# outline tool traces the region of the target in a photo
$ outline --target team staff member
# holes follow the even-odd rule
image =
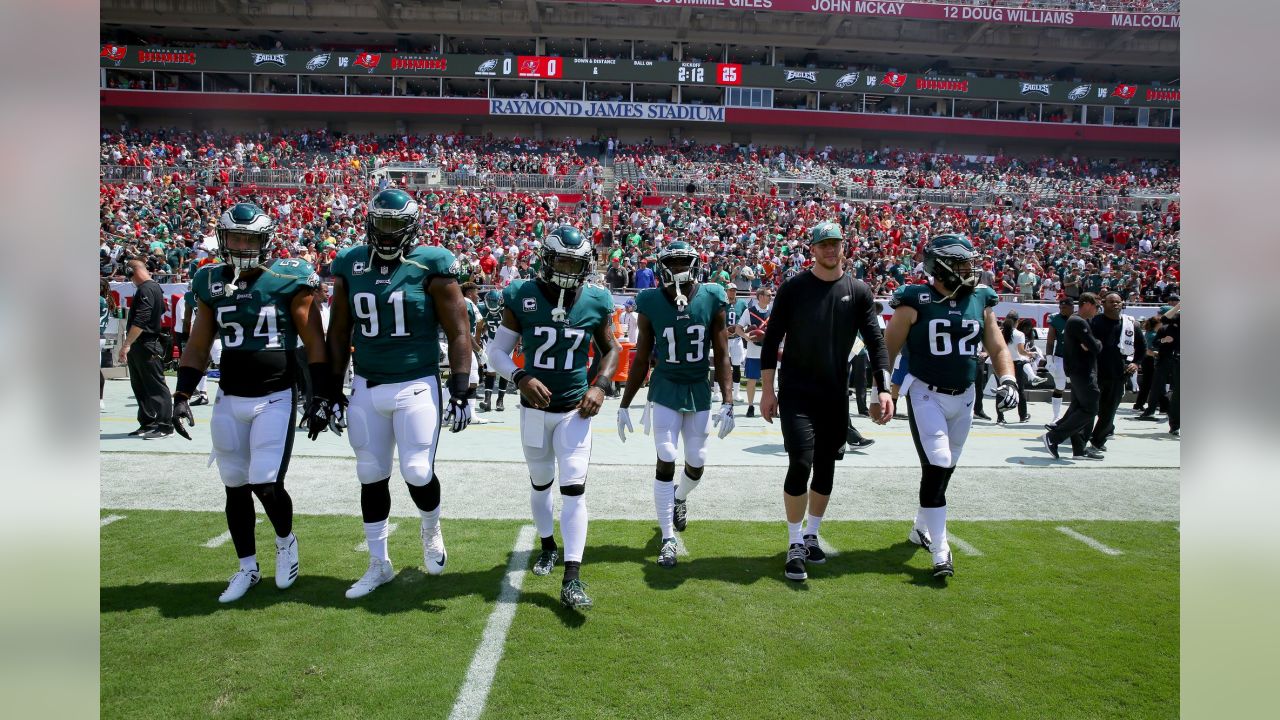
[[[736,286],[731,284],[726,289],[727,300],[728,304],[725,311],[728,336],[728,351],[731,368],[733,393],[732,402],[737,403],[742,401],[741,383],[742,377],[742,366],[745,359],[745,340],[738,324],[739,318],[746,312],[747,304],[746,299],[738,299]]]
[[[1172,388],[1176,384],[1174,380],[1179,375],[1180,355],[1180,301],[1175,307],[1161,306],[1160,325],[1156,333],[1155,349],[1157,354],[1152,390],[1146,404],[1146,409],[1134,420],[1157,421],[1155,415],[1158,409],[1168,409],[1171,432],[1176,435],[1180,424],[1180,415],[1174,409],[1171,395],[1166,393],[1166,386]]]
[[[891,359],[906,345],[908,370],[900,392],[906,398],[910,428],[921,464],[919,505],[909,541],[931,551],[934,577],[953,576],[954,568],[946,530],[946,491],[970,431],[975,390],[974,382],[979,347],[985,347],[999,381],[995,404],[998,411],[1016,408],[1019,394],[1012,361],[993,312],[999,296],[988,286],[979,284],[975,267],[977,254],[968,238],[959,234],[942,234],[930,240],[924,254],[924,268],[932,283],[907,285],[897,290],[889,303],[895,310],[885,333]]]
[[[772,305],[760,355],[763,391],[760,416],[770,424],[778,414],[790,462],[784,483],[784,500],[789,542],[784,571],[786,578],[798,581],[807,579],[806,562],[823,563],[826,558],[819,544],[820,524],[832,491],[835,463],[847,439],[849,400],[847,392],[849,358],[856,336],[860,335],[868,350],[879,398],[869,407],[873,421],[883,425],[894,415],[889,385],[889,364],[877,317],[876,305],[870,287],[842,270],[845,242],[838,222],[822,222],[809,231],[809,248],[814,260],[812,268],[794,276],[781,286]],[[775,394],[774,384],[778,363],[778,350],[785,337],[787,355]]]
[[[762,340],[773,308],[772,293],[768,288],[762,287],[756,291],[754,300],[747,305],[746,311],[738,316],[739,335],[745,339],[744,374],[746,378],[746,389],[748,408],[746,414],[748,418],[755,416],[755,394],[757,382],[761,380]]]
[[[240,566],[219,599],[223,604],[237,600],[261,580],[256,556],[254,496],[258,497],[276,533],[276,585],[283,589],[291,586],[299,573],[298,544],[293,531],[293,505],[284,483],[292,449],[297,377],[301,372],[294,349],[299,337],[305,343],[310,370],[319,378],[328,378],[323,331],[312,295],[320,280],[307,262],[295,259],[269,260],[273,222],[259,206],[241,202],[224,213],[217,226],[219,253],[225,264],[207,265],[196,273],[191,283],[199,307],[180,364],[173,400],[173,424],[178,433],[190,440],[181,420],[195,424],[188,402],[204,374],[214,337],[221,336],[224,346],[219,395],[209,422],[214,454],[226,494],[225,516]],[[305,414],[313,441],[328,423],[329,387],[317,387]]]
[[[1069,438],[1072,444],[1074,459],[1100,460],[1104,456],[1096,450],[1085,445],[1099,407],[1100,391],[1097,378],[1097,358],[1102,346],[1093,334],[1090,322],[1096,314],[1098,300],[1092,292],[1086,292],[1079,297],[1079,311],[1068,319],[1060,342],[1065,342],[1064,355],[1064,368],[1069,378],[1072,391],[1072,402],[1067,412],[1040,438],[1053,458],[1059,458],[1058,444]]]
[[[126,274],[136,287],[127,322],[127,333],[119,351],[119,360],[127,363],[131,386],[138,405],[137,415],[139,427],[128,435],[148,439],[159,439],[169,437],[173,431],[170,419],[172,412],[171,394],[164,376],[165,347],[162,341],[162,319],[165,309],[163,289],[152,277],[143,260],[134,259],[127,261]]]
[[[1060,419],[1062,412],[1062,403],[1067,377],[1064,367],[1065,344],[1061,343],[1067,320],[1074,312],[1075,302],[1067,296],[1059,300],[1059,312],[1048,319],[1049,327],[1046,343],[1046,364],[1054,384],[1052,395],[1052,418],[1049,424],[1054,424]]]
[[[1091,447],[1100,452],[1106,452],[1106,439],[1113,431],[1116,412],[1121,402],[1130,377],[1138,368],[1131,358],[1139,358],[1145,355],[1146,347],[1139,323],[1131,317],[1122,315],[1123,299],[1118,293],[1107,293],[1103,300],[1103,313],[1094,316],[1090,324],[1094,335],[1103,345],[1098,357],[1098,376],[1100,395],[1098,415],[1091,436]]]

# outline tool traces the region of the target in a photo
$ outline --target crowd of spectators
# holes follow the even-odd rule
[[[850,269],[881,295],[921,278],[921,247],[932,235],[946,231],[965,231],[984,255],[983,280],[1002,294],[1045,301],[1089,291],[1120,290],[1129,301],[1159,302],[1179,288],[1180,208],[1177,199],[1134,203],[1126,208],[1062,202],[1047,205],[995,195],[987,205],[948,206],[909,196],[863,203],[835,196],[830,185],[814,185],[801,194],[783,196],[758,190],[755,170],[811,172],[845,162],[850,176],[875,184],[883,170],[904,187],[952,183],[1025,188],[1045,178],[1074,189],[1150,187],[1176,191],[1178,164],[1152,161],[1115,165],[1086,160],[991,158],[972,164],[968,158],[903,151],[796,150],[787,148],[687,146],[680,152],[650,145],[620,148],[621,156],[651,172],[667,163],[695,162],[710,176],[743,179],[724,194],[668,194],[655,202],[646,188],[623,181],[609,192],[585,192],[578,201],[562,201],[555,195],[454,187],[412,191],[422,208],[421,242],[445,246],[461,259],[466,277],[481,284],[502,285],[535,272],[537,240],[554,225],[567,222],[580,226],[597,246],[597,280],[619,291],[653,282],[652,266],[658,247],[677,238],[691,241],[703,256],[703,278],[750,289],[779,283],[807,265],[805,230],[824,218],[840,221],[850,242]],[[119,281],[126,260],[142,256],[161,282],[183,282],[215,251],[214,228],[218,216],[234,202],[247,199],[261,204],[277,221],[275,256],[308,259],[325,275],[338,250],[364,241],[364,208],[381,184],[369,178],[275,188],[196,183],[176,173],[134,181],[114,181],[104,174],[101,190],[100,262],[102,275]],[[312,131],[272,135],[108,133],[103,139],[103,155],[115,163],[213,165],[310,163],[323,156],[331,162],[368,164],[437,146],[480,166],[510,162],[503,156],[528,150],[553,158],[565,154],[579,159],[583,168],[599,167],[582,155],[577,141],[540,142],[511,139],[495,142],[497,160],[477,148],[483,139],[455,136],[408,139],[336,136]]]

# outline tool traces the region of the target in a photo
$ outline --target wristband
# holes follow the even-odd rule
[[[613,385],[612,381],[606,378],[598,378],[596,382],[592,386],[602,391],[607,396],[611,394]]]
[[[177,377],[176,388],[174,396],[182,395],[185,398],[189,398],[196,390],[200,381],[203,377],[205,373],[198,369],[186,366],[179,366],[177,373]]]
[[[520,381],[529,374],[527,371],[522,368],[512,372],[511,381],[518,389],[520,384]]]
[[[468,399],[474,394],[474,389],[470,387],[469,378],[467,374],[454,371],[450,375],[448,383],[448,388],[451,398]]]

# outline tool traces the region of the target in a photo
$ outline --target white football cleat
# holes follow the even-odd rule
[[[927,551],[932,551],[932,542],[927,529],[914,526],[913,527],[908,537],[908,541],[913,544],[923,547]]]
[[[447,552],[444,544],[440,525],[437,523],[431,532],[426,527],[422,527],[420,533],[423,545],[424,559],[424,567],[429,574],[436,575],[443,573],[447,560]]]
[[[345,596],[349,599],[356,599],[369,594],[381,585],[391,581],[395,575],[393,567],[389,560],[385,561],[375,557],[370,557],[369,567],[365,574],[345,592]]]
[[[290,587],[298,577],[299,571],[299,559],[297,537],[291,533],[288,538],[276,538],[276,545],[277,549],[275,582],[278,588],[283,589]]]
[[[247,571],[242,569],[237,571],[230,579],[228,586],[219,597],[219,603],[231,603],[243,597],[249,589],[258,583],[260,579],[260,574],[258,570]]]

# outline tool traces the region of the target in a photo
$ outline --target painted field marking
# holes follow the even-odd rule
[[[823,536],[819,535],[818,538],[818,543],[821,550],[829,556],[838,556],[841,552],[830,544],[827,541]]]
[[[678,556],[688,556],[689,553],[685,544],[682,538],[678,532],[673,531],[673,535],[675,540]]]
[[[226,531],[221,534],[209,540],[203,544],[203,547],[210,548],[216,548],[222,546],[231,539],[231,535],[230,531]],[[261,524],[262,520],[261,518],[257,518],[254,525]]]
[[[970,556],[982,556],[983,553],[969,543],[959,538],[953,534],[948,533],[948,542],[956,547],[963,553]]]
[[[1060,532],[1089,546],[1107,555],[1116,556],[1123,554],[1122,551],[1111,548],[1097,540],[1077,532],[1066,526],[1058,526],[1056,529]]]
[[[100,522],[100,526],[104,527],[117,521],[125,519],[127,516],[120,515],[116,515],[112,514],[101,518]]]

